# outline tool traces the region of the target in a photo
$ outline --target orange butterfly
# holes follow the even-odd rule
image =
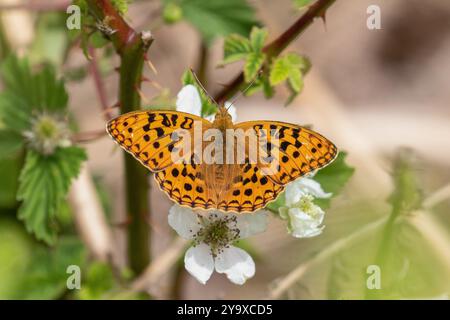
[[[192,114],[175,111],[140,111],[124,114],[108,122],[107,131],[116,142],[151,171],[155,173],[155,178],[164,192],[174,201],[181,205],[193,208],[214,209],[238,213],[251,212],[264,207],[270,202],[276,199],[288,183],[307,174],[331,163],[337,155],[337,149],[334,144],[319,134],[307,128],[288,123],[272,121],[252,121],[233,124],[230,115],[225,107],[220,106],[213,122]],[[226,129],[254,130],[260,137],[262,132],[277,132],[276,138],[272,135],[266,134],[266,155],[279,154],[276,170],[267,173],[267,166],[250,155],[250,148],[244,147],[245,157],[243,163],[211,163],[191,161],[174,161],[173,152],[182,148],[183,138],[174,142],[173,133],[181,129],[189,133],[190,140],[191,150],[182,158],[194,160],[194,126],[196,122],[201,124],[202,132],[212,129],[217,129],[226,141]],[[200,146],[203,152],[207,145],[203,141]],[[240,144],[235,144],[236,150]]]

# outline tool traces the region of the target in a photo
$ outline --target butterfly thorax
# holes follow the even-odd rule
[[[231,116],[226,108],[223,105],[219,107],[214,120],[213,123],[213,127],[225,132],[226,129],[233,128],[233,124]]]

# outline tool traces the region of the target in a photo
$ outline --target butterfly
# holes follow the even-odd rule
[[[266,206],[269,202],[274,201],[290,182],[326,166],[336,158],[338,152],[336,146],[323,136],[307,128],[293,124],[275,121],[251,121],[234,124],[228,111],[224,106],[220,106],[213,122],[195,115],[177,111],[158,110],[130,112],[119,116],[107,122],[107,130],[110,135],[122,148],[133,156],[152,172],[161,189],[174,201],[183,206],[204,209],[218,209],[226,212],[243,213],[252,212]],[[203,151],[207,148],[207,143],[203,141],[200,145],[195,143],[195,123],[201,124],[202,132],[213,129],[222,134],[225,141],[227,129],[253,130],[259,137],[264,136],[266,148],[258,148],[261,154],[268,155],[279,154],[276,164],[271,171],[266,163],[252,157],[249,146],[243,148],[244,157],[241,163],[211,163],[195,161],[195,145]],[[182,156],[183,161],[174,161],[173,152],[182,148],[189,138],[191,147]],[[177,140],[172,139],[177,129],[191,134]],[[234,147],[236,149],[240,146],[237,142]],[[275,136],[269,133],[276,132]]]

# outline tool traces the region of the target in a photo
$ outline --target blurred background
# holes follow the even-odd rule
[[[285,222],[271,217],[267,232],[245,242],[256,262],[257,274],[242,287],[231,284],[223,275],[215,274],[205,287],[185,272],[176,257],[182,253],[167,222],[168,210],[172,204],[151,178],[151,214],[148,218],[151,232],[151,255],[153,261],[160,261],[140,285],[155,298],[214,299],[236,299],[287,298],[291,299],[448,298],[450,287],[450,112],[449,108],[450,40],[450,2],[437,0],[337,0],[326,13],[326,24],[318,18],[286,51],[307,55],[312,63],[311,71],[305,76],[303,92],[288,106],[283,106],[290,92],[280,87],[272,99],[265,99],[261,93],[241,98],[235,103],[239,121],[266,119],[311,125],[348,154],[347,163],[356,170],[344,190],[326,210],[325,229],[322,235],[309,239],[296,239],[287,234]],[[81,247],[64,249],[86,251],[86,261],[104,261],[86,268],[90,284],[79,294],[73,295],[64,289],[67,276],[63,262],[33,260],[35,240],[14,216],[16,204],[10,193],[17,188],[17,175],[0,183],[0,198],[3,208],[0,214],[0,298],[107,298],[138,297],[116,282],[117,272],[126,274],[125,215],[123,155],[108,136],[102,136],[83,145],[88,153],[87,169],[73,187],[95,192],[94,204],[87,210],[83,201],[91,201],[92,195],[84,197],[69,192],[70,209],[67,218],[76,238],[83,240]],[[27,1],[1,0],[0,9],[2,42],[18,55],[27,55],[33,64],[52,63],[65,79],[70,98],[69,106],[80,132],[97,132],[103,130],[105,121],[92,73],[92,66],[76,43],[72,43],[65,25],[67,1]],[[204,84],[213,95],[243,69],[240,62],[218,68],[223,56],[223,37],[218,37],[206,46],[198,29],[185,19],[169,25],[162,18],[165,1],[132,1],[124,17],[136,30],[151,30],[155,40],[149,51],[149,57],[158,74],[145,66],[145,77],[155,81],[143,83],[142,93],[149,101],[163,95],[174,98],[181,87],[181,76],[186,69],[204,67]],[[380,248],[380,242],[386,229],[382,228],[393,212],[392,199],[401,192],[420,194],[420,204],[411,207],[395,225],[388,256],[381,267],[382,283],[387,283],[379,293],[373,294],[366,289],[367,268]],[[269,30],[269,42],[275,38],[295,21],[306,9],[297,9],[294,1],[248,1],[254,9],[257,20]],[[109,107],[117,101],[119,60],[110,47],[95,49],[96,60]],[[378,5],[381,9],[381,30],[369,30],[366,25],[369,5]],[[7,177],[21,169],[12,161],[1,160],[0,175]],[[411,188],[404,192],[401,174],[406,170]],[[104,265],[114,264],[112,271]],[[33,279],[24,281],[31,272]]]

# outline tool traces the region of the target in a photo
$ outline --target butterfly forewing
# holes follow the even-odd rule
[[[253,129],[259,134],[257,136],[266,135],[265,143],[259,144],[259,150],[264,156],[266,152],[277,162],[261,162],[259,156],[257,164],[259,168],[263,170],[267,177],[275,183],[279,185],[284,185],[298,178],[323,167],[332,162],[337,154],[337,149],[335,145],[323,136],[309,129],[299,126],[282,122],[268,121],[253,121],[236,124],[236,128],[241,128],[245,130]]]
[[[120,146],[130,153],[145,166],[154,172],[159,171],[172,165],[172,152],[183,147],[184,142],[183,137],[175,141],[172,139],[172,135],[176,130],[181,129],[187,130],[190,134],[191,140],[194,136],[193,132],[195,121],[200,121],[204,127],[208,127],[211,123],[200,117],[186,113],[171,111],[138,111],[122,115],[108,122],[107,131]],[[190,144],[192,146],[191,152],[194,144],[193,139]],[[188,153],[185,157],[189,157]]]

